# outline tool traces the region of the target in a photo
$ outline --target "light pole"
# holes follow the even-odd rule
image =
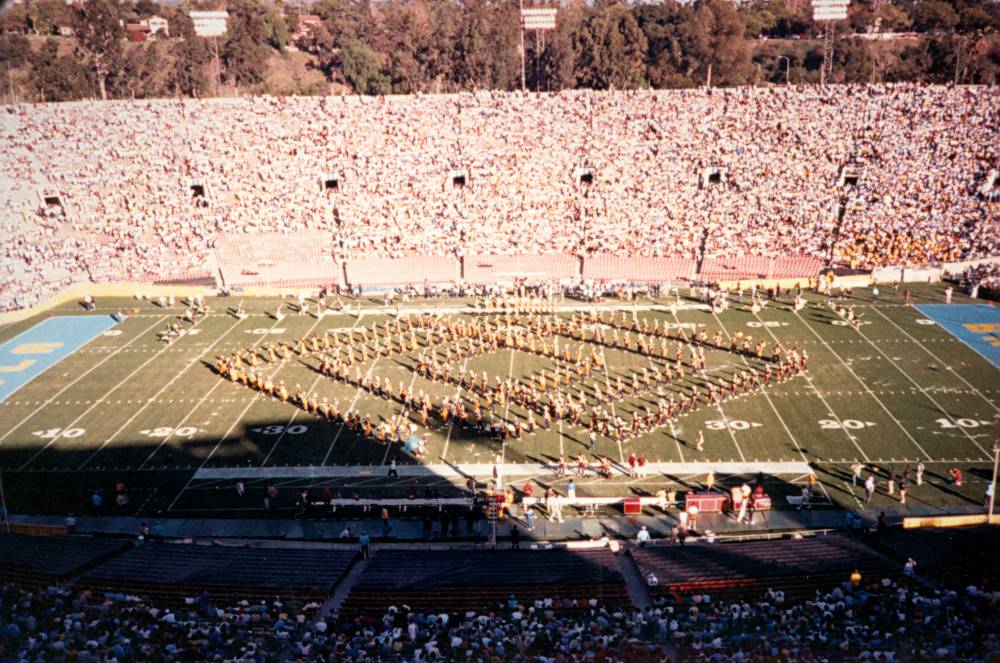
[[[988,512],[989,516],[988,522],[991,520],[994,512],[995,495],[997,482],[998,460],[1000,457],[1000,441],[994,443],[992,449],[994,456],[994,463],[991,487],[992,487]]]
[[[790,59],[786,56],[779,56],[779,62],[784,59],[786,66],[785,65],[786,80],[786,86],[790,85],[789,84],[790,72]]]

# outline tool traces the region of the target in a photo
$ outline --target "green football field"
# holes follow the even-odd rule
[[[0,401],[0,465],[9,511],[35,513],[85,512],[94,488],[109,500],[117,483],[124,483],[131,498],[127,513],[183,517],[256,515],[261,505],[238,500],[231,486],[243,478],[254,496],[272,483],[280,489],[277,514],[292,508],[295,493],[303,486],[365,496],[405,497],[410,485],[456,494],[469,472],[483,485],[489,477],[483,471],[499,453],[510,483],[562,487],[568,480],[543,467],[561,456],[607,456],[617,464],[614,479],[578,478],[578,495],[651,495],[661,488],[683,490],[699,485],[707,468],[716,468],[723,487],[762,472],[778,497],[798,492],[812,463],[821,484],[821,504],[917,513],[967,509],[981,503],[1000,423],[999,369],[946,329],[888,291],[872,306],[869,290],[857,290],[849,301],[863,317],[858,331],[843,324],[827,305],[826,296],[808,294],[809,306],[796,313],[786,297],[755,314],[739,302],[720,315],[688,297],[674,314],[663,301],[603,302],[595,305],[670,327],[722,332],[725,344],[738,332],[809,352],[809,371],[781,383],[697,411],[622,443],[601,435],[592,453],[585,428],[564,422],[505,445],[461,425],[430,422],[427,457],[417,461],[397,444],[386,445],[222,378],[213,370],[216,356],[329,331],[359,339],[360,329],[395,321],[396,309],[373,297],[348,301],[346,312],[323,316],[291,313],[279,320],[272,315],[279,299],[245,299],[246,319],[228,313],[236,298],[209,299],[214,311],[171,345],[157,335],[184,310],[138,300],[102,300],[94,314],[70,303],[33,319],[0,328],[3,344],[50,316],[109,315],[120,308],[136,311]],[[320,375],[315,358],[296,354],[260,366],[263,373],[378,420],[417,417],[398,404]],[[471,371],[523,381],[554,366],[553,360],[523,351],[505,350],[458,358]],[[429,393],[435,402],[460,393],[454,386],[428,380],[413,373],[417,351],[368,359],[364,371]],[[723,349],[710,349],[705,369],[670,387],[681,390],[731,376],[761,362]],[[665,361],[629,351],[605,348],[607,373],[593,373],[581,388]],[[920,459],[926,464],[925,482],[911,488],[907,508],[884,492],[889,471],[900,473]],[[403,305],[402,316],[429,313],[460,318],[474,315],[468,301],[415,300]],[[858,459],[880,476],[880,493],[867,505],[851,482],[850,465]],[[657,405],[655,395],[639,394],[614,403],[615,412],[627,419],[635,408]],[[623,470],[631,453],[644,453],[650,465],[646,477],[630,477]],[[916,287],[915,303],[943,302],[942,285]],[[566,318],[593,305],[565,299],[558,314]],[[513,405],[496,413],[509,421],[527,416],[525,410]],[[951,467],[960,467],[967,478],[961,487],[948,484]],[[389,478],[385,467],[394,457],[401,466],[399,478]],[[429,466],[429,472],[404,471],[416,462]],[[704,433],[704,450],[694,448],[698,431]],[[954,307],[970,303],[956,294]]]

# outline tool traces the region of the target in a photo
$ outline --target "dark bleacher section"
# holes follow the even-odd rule
[[[978,526],[974,527],[900,529],[891,528],[873,541],[873,546],[896,559],[901,566],[911,556],[917,563],[917,575],[929,575],[951,586],[960,586],[966,583],[982,583],[995,588],[1000,580],[1000,559],[997,552],[1000,548],[1000,528],[993,526]]]
[[[444,611],[487,610],[514,595],[520,602],[544,598],[597,599],[607,602],[627,605],[628,597],[617,559],[611,551],[576,551],[561,549],[545,551],[404,551],[382,550],[375,555],[352,589],[341,609],[341,614],[378,613],[391,605],[407,605],[416,610],[440,610]]]
[[[126,549],[130,545],[120,540],[65,536],[33,536],[21,534],[0,533],[0,579],[34,587],[67,579],[80,572],[108,559]]]
[[[644,579],[651,572],[657,576],[660,585],[650,590],[655,595],[685,594],[701,592],[722,598],[754,596],[769,589],[785,591],[787,599],[812,597],[817,589],[827,589],[847,580],[854,569],[861,571],[863,582],[901,575],[900,565],[853,538],[839,535],[824,535],[795,540],[759,541],[740,543],[647,547],[630,551]]]
[[[137,594],[167,603],[178,602],[206,591],[212,599],[264,600],[279,596],[283,598],[324,599],[332,587],[343,578],[358,555],[355,551],[279,548],[245,548],[162,543],[145,543],[99,567],[86,572],[76,584],[95,591],[115,590]]]

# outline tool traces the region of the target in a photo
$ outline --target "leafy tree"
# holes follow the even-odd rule
[[[582,7],[565,7],[558,16],[556,30],[547,34],[544,47],[538,55],[537,75],[532,82],[532,88],[548,91],[554,91],[573,88],[575,83],[576,54],[574,50],[573,35],[579,28],[582,17]]]
[[[904,8],[888,3],[880,7],[876,14],[877,19],[881,19],[880,23],[882,31],[891,32],[906,32],[911,29],[913,23],[909,15]]]
[[[265,10],[256,0],[234,0],[228,4],[229,17],[227,37],[220,50],[227,77],[238,85],[254,85],[263,82],[266,72],[269,50],[266,45]]]
[[[71,24],[70,11],[64,0],[39,0],[27,6],[27,17],[28,27],[31,32],[42,35],[50,35],[57,34],[60,26]]]
[[[577,69],[577,83],[584,87],[599,89],[615,88],[619,89],[637,87],[643,82],[647,41],[633,14],[624,5],[588,11],[576,35],[575,46]]]
[[[11,67],[19,67],[28,63],[31,52],[30,44],[28,40],[24,35],[15,33],[0,33],[0,62],[4,62]]]
[[[922,32],[928,32],[951,31],[958,25],[959,19],[958,15],[953,7],[943,0],[923,0],[913,5],[909,12],[916,30]]]
[[[329,33],[333,38],[335,48],[341,48],[349,41],[355,39],[365,41],[370,37],[374,27],[374,23],[368,0],[321,0],[313,6],[313,10],[322,20]]]
[[[146,98],[158,96],[163,91],[160,72],[162,65],[164,51],[166,47],[161,41],[148,41],[142,44],[136,44],[126,52],[122,67],[114,72],[109,79],[109,86],[115,96],[126,98]]]
[[[264,29],[268,45],[277,50],[283,53],[290,40],[291,34],[285,19],[273,11],[268,11],[263,15]]]
[[[647,40],[647,48],[648,78],[655,87],[689,87],[696,84],[690,76],[692,70],[686,57],[682,43],[690,37],[683,26],[691,20],[692,12],[689,6],[680,4],[674,0],[667,0],[663,3],[640,5],[635,12],[637,21]]]
[[[382,74],[378,57],[368,46],[359,40],[354,39],[346,43],[340,52],[341,68],[344,76],[358,94],[383,95],[391,91],[389,80]]]
[[[109,75],[121,66],[123,51],[122,41],[125,35],[121,22],[121,16],[118,4],[113,0],[87,0],[74,9],[74,29],[78,47],[78,54],[89,60],[97,82],[102,100],[107,100],[106,82]]]
[[[66,101],[85,97],[91,89],[87,80],[87,72],[77,58],[59,54],[59,40],[51,38],[45,40],[38,52],[32,55],[32,65],[30,82],[41,99],[45,101]]]
[[[464,0],[456,34],[453,58],[453,74],[455,82],[465,88],[502,89],[508,90],[520,88],[519,20],[516,7],[510,4],[490,3],[483,0]]]
[[[983,32],[996,29],[997,27],[994,15],[984,7],[980,5],[970,5],[962,8],[959,12],[959,30],[964,33]]]
[[[161,15],[162,9],[160,5],[153,0],[138,0],[134,6],[135,13],[141,17],[147,18],[156,15]]]
[[[168,88],[185,95],[196,97],[205,93],[208,89],[208,79],[206,75],[206,67],[212,58],[211,50],[205,39],[195,34],[193,23],[188,14],[184,12],[178,12],[171,24],[173,35],[181,37],[171,45],[172,65],[167,77]]]
[[[20,34],[26,32],[30,29],[28,15],[28,11],[24,4],[5,6],[4,11],[0,12],[0,33],[15,33]]]

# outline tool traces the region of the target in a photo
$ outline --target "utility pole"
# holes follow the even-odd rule
[[[10,532],[10,525],[9,514],[7,510],[7,506],[2,481],[2,470],[0,470],[0,514],[2,514],[5,531]]]
[[[221,65],[218,50],[217,40],[217,36],[213,36],[213,41],[214,51],[216,63],[216,83],[215,96],[218,97],[219,93],[219,89],[221,86]]]
[[[520,41],[521,69],[521,84],[522,94],[526,92],[526,79],[525,56],[524,31],[524,24],[523,19],[524,13],[523,0],[519,0],[519,15],[518,19],[519,23]]]
[[[998,459],[1000,459],[1000,441],[994,443],[992,449],[994,456],[994,463],[992,479],[992,490],[990,498],[990,502],[988,512],[989,517],[988,522],[992,519],[994,511],[995,496],[997,484],[998,464]]]

